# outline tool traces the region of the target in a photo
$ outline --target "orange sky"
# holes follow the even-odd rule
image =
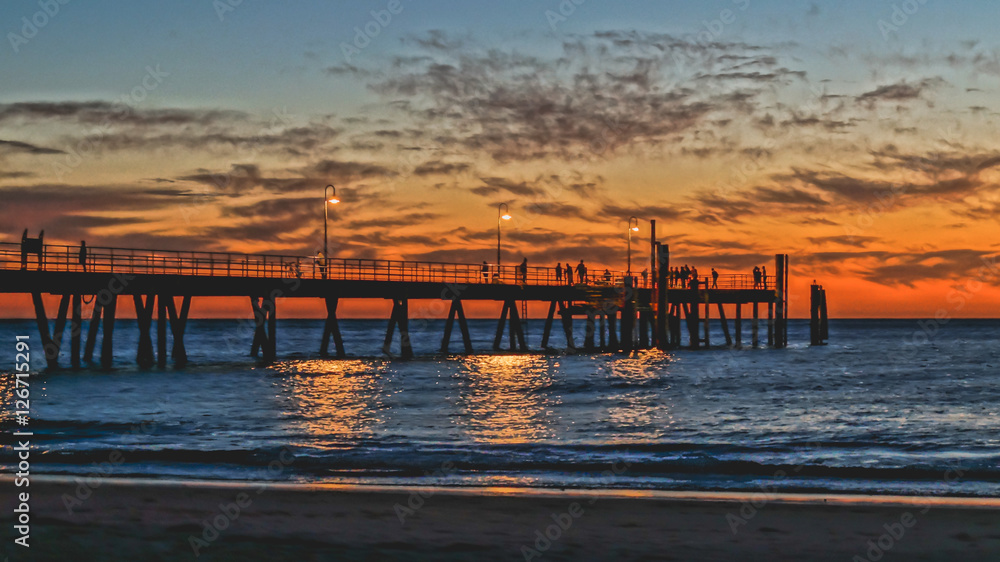
[[[718,13],[687,4],[635,2],[613,13],[596,5],[563,26],[493,6],[492,27],[460,13],[414,6],[361,55],[344,53],[341,39],[322,36],[325,21],[353,38],[349,16],[318,4],[305,11],[242,10],[220,24],[164,13],[132,53],[115,47],[145,17],[141,10],[124,10],[79,52],[59,46],[90,26],[61,14],[64,31],[42,34],[0,65],[3,75],[24,78],[0,95],[0,240],[18,242],[22,229],[45,230],[48,242],[105,246],[313,255],[323,244],[323,187],[333,183],[343,203],[330,209],[331,256],[472,263],[495,259],[497,204],[507,203],[514,219],[504,225],[504,261],[545,265],[586,260],[592,270],[624,268],[628,216],[642,218],[634,247],[636,264],[648,253],[648,220],[657,219],[659,239],[671,246],[673,263],[740,274],[773,262],[774,253],[791,254],[792,316],[807,316],[808,285],[814,278],[826,287],[833,317],[1000,317],[1000,290],[991,265],[1000,253],[1000,152],[994,139],[1000,107],[1000,49],[981,15],[926,4],[905,28],[884,35],[875,23],[885,15],[878,7],[832,4],[807,9],[779,2],[747,4],[729,26],[703,28]],[[242,300],[195,300],[195,317],[248,316]],[[23,296],[2,296],[0,317],[31,317],[30,302]],[[344,316],[388,316],[385,302],[344,302]],[[319,302],[283,303],[281,317],[320,317]],[[295,36],[271,36],[270,23],[279,20],[299,27]],[[490,304],[469,312],[493,317],[500,306]],[[77,71],[84,61],[100,61],[91,75]]]

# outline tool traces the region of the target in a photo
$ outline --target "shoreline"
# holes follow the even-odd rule
[[[159,560],[296,559],[327,556],[350,560],[629,560],[633,559],[682,560],[853,560],[871,560],[891,552],[889,559],[924,560],[996,560],[1000,553],[1000,498],[975,498],[611,490],[569,490],[504,487],[473,488],[331,484],[301,484],[105,478],[86,483],[86,478],[37,475],[31,478],[32,559],[57,560],[70,548],[102,553],[102,560],[127,560],[157,552]],[[5,522],[11,518],[16,491],[11,474],[0,476],[0,512]]]

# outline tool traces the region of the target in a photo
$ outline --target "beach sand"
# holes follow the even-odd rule
[[[1000,499],[938,499],[895,497],[506,489],[404,488],[376,486],[301,485],[110,479],[92,481],[92,494],[78,504],[78,484],[73,478],[33,476],[30,488],[30,549],[21,548],[6,540],[2,551],[13,560],[58,560],[77,559],[147,561],[164,560],[598,560],[855,560],[1000,560]],[[10,537],[16,490],[11,477],[0,478],[0,510],[6,537]],[[68,497],[75,506],[72,515],[65,505]]]

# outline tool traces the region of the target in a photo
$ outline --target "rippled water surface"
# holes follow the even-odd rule
[[[317,355],[321,321],[278,321],[279,361],[269,367],[248,358],[250,338],[244,323],[233,321],[190,321],[186,338],[191,363],[185,368],[138,370],[133,360],[137,335],[134,322],[121,321],[116,330],[116,370],[44,371],[34,322],[0,322],[0,340],[8,343],[12,360],[14,335],[30,334],[35,345],[31,424],[37,449],[32,470],[42,473],[86,473],[117,449],[125,458],[114,474],[168,477],[342,482],[492,484],[564,487],[588,486],[667,489],[767,489],[1000,496],[1000,321],[953,321],[932,337],[921,337],[917,321],[833,321],[830,347],[809,348],[806,323],[792,321],[790,349],[645,352],[638,354],[421,356],[410,362],[379,357],[385,326],[383,321],[342,321],[350,359],[320,359]],[[439,347],[443,322],[424,322],[414,326],[413,343],[418,354]],[[2,374],[3,431],[12,432],[12,372]],[[471,321],[475,349],[490,349],[494,321]],[[295,461],[269,472],[267,466],[287,446]],[[537,345],[540,321],[529,326],[529,344]],[[9,470],[13,456],[7,445],[0,459]]]

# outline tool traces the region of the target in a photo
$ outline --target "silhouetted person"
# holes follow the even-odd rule
[[[488,283],[489,279],[489,267],[488,263],[484,260],[481,267],[481,272],[483,283]]]
[[[556,264],[555,269],[556,282],[559,284],[563,283],[562,282],[562,274],[563,270],[561,264],[557,262],[557,266]]]
[[[327,274],[327,268],[326,259],[322,251],[318,251],[316,260],[319,267],[320,273],[322,278],[326,280]]]
[[[609,270],[606,268],[603,275],[605,283],[605,284],[610,285],[612,281],[612,276]]]
[[[573,269],[567,261],[565,268],[566,280],[568,285],[573,285]]]
[[[761,268],[762,287],[763,289],[767,289],[767,279],[766,266]]]
[[[718,288],[717,283],[719,277],[719,273],[713,268],[711,270],[712,282],[712,286],[713,290]]]
[[[26,228],[22,234],[21,247],[21,269],[26,271],[27,267],[27,251],[28,229]]]
[[[519,266],[519,269],[522,283],[527,284],[528,263],[525,257]]]
[[[85,273],[87,270],[87,247],[85,241],[81,241],[81,244],[78,257],[79,263]]]
[[[761,272],[759,266],[754,266],[753,272],[754,286],[753,284],[754,289],[759,289],[761,284]]]
[[[583,284],[587,284],[587,269],[582,259],[576,267],[577,278],[579,282]]]
[[[648,269],[644,269],[641,273],[642,278],[643,282],[643,287],[647,286],[648,278],[648,273],[649,275]]]
[[[697,290],[699,287],[700,281],[698,276],[698,272],[696,268],[691,268],[690,276],[691,275],[692,288]]]

